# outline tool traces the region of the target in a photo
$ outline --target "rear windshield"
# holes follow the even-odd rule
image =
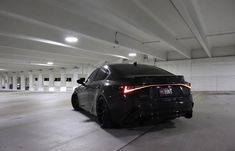
[[[168,76],[175,75],[167,71],[160,68],[154,66],[144,65],[139,65],[135,66],[132,64],[115,64],[117,65],[112,65],[112,68],[114,72],[120,76],[128,77],[131,76],[142,76],[146,75],[149,76],[153,75],[158,76]]]

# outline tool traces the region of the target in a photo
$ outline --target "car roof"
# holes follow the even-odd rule
[[[173,75],[173,74],[165,70],[152,65],[138,64],[109,64],[111,65],[106,65],[106,67],[108,66],[111,71],[112,75],[117,75],[123,77],[131,76],[136,75],[136,76],[143,75]]]

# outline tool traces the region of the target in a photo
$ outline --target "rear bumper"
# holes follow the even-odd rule
[[[134,111],[138,114],[133,116],[140,116],[136,118],[138,119],[153,119],[158,120],[165,119],[174,118],[178,117],[183,116],[188,112],[192,111],[193,105],[192,101],[191,101],[187,98],[166,98],[162,99],[156,99],[151,101],[147,103],[142,101],[138,101],[137,100]],[[132,115],[130,115],[130,118],[132,118]]]
[[[162,98],[150,99],[142,98],[137,98],[125,97],[119,100],[113,101],[116,102],[111,107],[111,114],[113,121],[119,124],[128,124],[137,122],[141,120],[148,120],[150,119],[154,121],[162,120],[167,119],[173,119],[182,116],[186,116],[184,115],[188,113],[193,111],[193,102],[191,94],[187,97],[176,97]]]

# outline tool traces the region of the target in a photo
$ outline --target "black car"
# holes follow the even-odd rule
[[[141,120],[150,119],[156,120],[173,119],[182,116],[186,118],[192,118],[193,108],[193,102],[191,92],[191,84],[185,81],[183,76],[179,76],[157,67],[148,65],[136,64],[114,64],[110,65],[105,65],[93,71],[86,81],[84,77],[76,81],[81,85],[75,89],[71,99],[72,106],[76,110],[83,109],[97,116],[100,124],[103,128],[111,127],[115,124],[121,125],[130,124]]]

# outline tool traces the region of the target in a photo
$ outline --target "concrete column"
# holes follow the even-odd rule
[[[17,78],[16,74],[13,74],[12,79],[12,84],[13,88],[12,86],[13,90],[17,90]]]
[[[5,89],[8,90],[9,88],[9,77],[7,73],[5,75],[5,79],[4,77],[5,81],[4,79],[5,83]]]
[[[75,89],[76,88],[78,84],[77,83],[78,78],[79,79],[78,75],[79,71],[79,67],[78,69],[77,67],[73,69],[73,80],[72,78],[73,84],[73,89]]]
[[[21,73],[20,76],[21,86],[21,90],[25,90],[25,77],[24,73]]]
[[[49,91],[52,91],[50,92],[55,91],[54,82],[54,73],[53,69],[50,69],[49,72]]]
[[[2,77],[2,87],[5,87],[5,74],[3,74]]]
[[[3,77],[1,73],[0,75],[0,90],[2,90],[2,77]]]
[[[29,91],[34,91],[33,82],[33,75],[31,70],[28,74],[29,74]]]
[[[38,91],[43,91],[43,80],[42,71],[39,71],[38,78]]]
[[[63,67],[60,71],[60,76],[61,74],[60,79],[61,77],[60,91],[65,92],[66,92],[66,79],[65,70]]]
[[[12,88],[10,87],[12,83],[12,75],[10,74],[8,76],[8,80],[9,90]]]

